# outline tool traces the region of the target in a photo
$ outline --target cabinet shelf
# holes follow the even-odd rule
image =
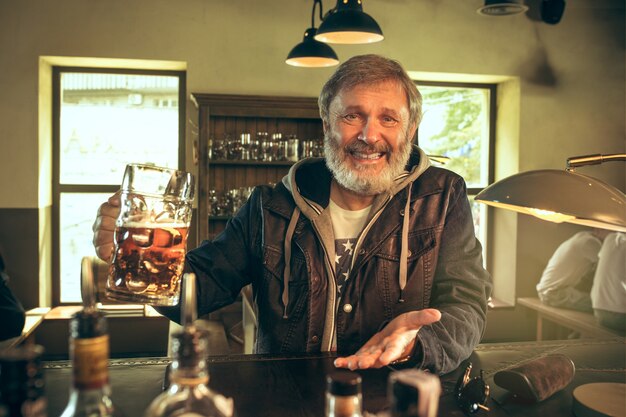
[[[281,166],[283,167],[292,165],[296,162],[290,161],[269,161],[247,160],[209,160],[208,164],[215,167],[218,166],[265,166],[269,167],[276,166]]]

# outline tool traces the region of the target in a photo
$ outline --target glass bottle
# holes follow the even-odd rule
[[[111,399],[111,389],[109,383],[108,367],[109,353],[109,339],[106,319],[102,313],[94,308],[84,308],[72,316],[70,323],[70,353],[73,375],[68,404],[60,417],[120,417],[124,415],[114,405]]]
[[[361,377],[357,374],[350,371],[339,370],[327,375],[327,381],[325,407],[325,417],[362,417],[362,406]]]
[[[184,275],[183,326],[182,330],[172,335],[172,344],[173,360],[169,367],[167,374],[169,379],[164,385],[169,387],[153,400],[146,411],[143,417],[232,417],[234,413],[234,404],[232,400],[212,391],[208,386],[209,375],[207,361],[208,334],[193,324],[195,317],[195,276],[192,272]]]
[[[391,373],[388,380],[388,397],[390,401],[390,417],[436,417],[438,408],[439,399],[441,392],[441,385],[438,377],[427,372],[416,369],[407,369]]]
[[[8,349],[0,352],[0,417],[47,417],[47,402],[45,397],[44,380],[41,364],[41,357],[44,350],[40,345],[27,345]]]

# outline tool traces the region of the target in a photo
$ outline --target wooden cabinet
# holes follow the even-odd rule
[[[270,162],[255,160],[216,160],[209,158],[210,142],[216,138],[222,138],[229,134],[231,141],[238,140],[241,133],[249,133],[253,139],[258,132],[280,133],[284,136],[295,135],[300,141],[313,140],[322,141],[323,133],[316,98],[259,96],[205,94],[193,93],[192,98],[199,111],[198,160],[198,214],[197,227],[198,241],[213,237],[224,228],[228,216],[210,216],[210,194],[212,189],[219,193],[230,190],[270,183],[277,183],[287,172],[293,162],[285,161]]]

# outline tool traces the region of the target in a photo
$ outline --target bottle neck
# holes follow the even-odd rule
[[[184,365],[181,361],[174,359],[171,366],[170,380],[172,385],[192,386],[208,384],[209,377],[207,365],[204,359],[196,361],[197,363],[190,365]]]

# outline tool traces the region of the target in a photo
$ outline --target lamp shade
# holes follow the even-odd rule
[[[621,191],[597,179],[570,171],[558,170],[536,170],[513,175],[495,183],[486,188],[475,197],[475,201],[493,206],[533,215],[542,219],[559,223],[566,222],[587,226],[617,231],[626,232],[626,198]]]
[[[316,32],[316,28],[310,28],[305,31],[303,41],[295,46],[289,53],[285,63],[293,66],[306,67],[327,67],[339,64],[339,60],[333,49],[326,44],[315,40],[314,36]]]
[[[370,43],[382,41],[384,38],[381,28],[374,19],[363,11],[361,0],[338,0],[335,9],[332,9],[325,17],[319,28],[315,37],[316,40],[327,43],[354,44]]]
[[[521,0],[485,0],[484,5],[477,10],[478,13],[483,15],[490,16],[505,16],[519,14],[524,12],[528,10],[528,6],[524,5]]]

